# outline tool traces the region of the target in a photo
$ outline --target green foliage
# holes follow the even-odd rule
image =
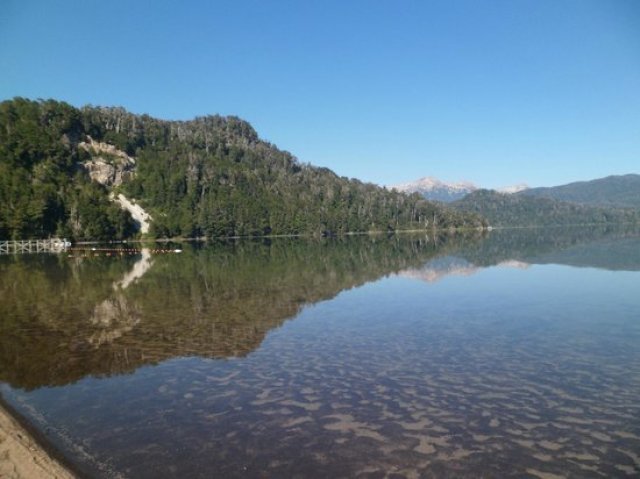
[[[157,120],[146,115],[134,115],[121,108],[84,107],[80,111],[64,103],[52,101],[33,101],[17,98],[0,104],[0,237],[41,237],[64,231],[78,238],[94,239],[123,238],[132,234],[131,220],[117,213],[107,199],[109,190],[92,184],[82,165],[92,155],[77,146],[90,135],[93,140],[110,144],[136,157],[136,177],[122,186],[124,193],[139,200],[153,215],[152,234],[159,236],[244,236],[274,234],[337,234],[375,230],[421,229],[484,226],[484,220],[478,216],[460,213],[429,202],[417,195],[408,195],[338,176],[330,170],[300,163],[289,153],[261,140],[250,124],[235,117],[208,116],[185,122]]]
[[[235,117],[208,116],[185,122],[170,122],[131,114],[119,109],[84,109],[94,117],[101,119],[105,132],[117,126],[120,135],[127,135],[120,142],[120,147],[135,145],[137,168],[136,178],[124,186],[126,194],[141,199],[142,204],[150,209],[154,218],[152,233],[157,236],[244,236],[274,234],[339,234],[374,230],[442,228],[483,226],[484,222],[479,216],[462,214],[424,200],[418,195],[407,195],[355,180],[339,177],[330,170],[300,163],[289,153],[261,140],[249,124]]]
[[[492,226],[515,227],[573,225],[627,223],[640,223],[640,212],[632,210],[610,208],[594,207],[559,201],[547,198],[542,198],[523,195],[503,194],[490,190],[478,190],[451,204],[452,207],[460,211],[476,213],[486,218]]]
[[[37,102],[18,98],[0,103],[0,238],[24,238],[63,235],[80,239],[99,239],[124,238],[132,234],[134,227],[131,218],[109,202],[106,190],[91,182],[88,175],[77,165],[81,158],[76,144],[85,138],[84,120],[80,111],[67,104],[50,100]]]
[[[593,206],[631,208],[640,209],[640,174],[629,174],[620,176],[613,176],[585,182],[576,182],[560,186],[528,189],[518,193],[522,195],[548,198]]]

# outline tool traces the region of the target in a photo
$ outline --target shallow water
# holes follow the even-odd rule
[[[640,237],[635,231],[576,230],[495,232],[485,237],[385,237],[314,241],[295,240],[245,241],[186,248],[182,254],[91,255],[0,257],[0,394],[82,470],[93,477],[634,477],[640,475]]]

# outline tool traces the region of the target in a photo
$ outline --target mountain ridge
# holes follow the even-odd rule
[[[465,196],[465,195],[478,189],[478,187],[472,183],[467,181],[455,182],[444,182],[432,176],[427,176],[414,181],[393,185],[392,188],[404,193],[417,193],[429,200],[444,202],[452,202]]]
[[[435,228],[482,227],[487,224],[482,218],[446,208],[416,195],[405,194],[372,184],[338,176],[331,170],[302,163],[290,153],[262,140],[249,123],[234,116],[211,115],[186,121],[171,121],[131,113],[120,107],[76,107],[54,100],[33,100],[14,98],[0,103],[0,238],[22,239],[55,235],[78,239],[107,240],[128,238],[135,234],[135,224],[130,215],[108,198],[122,195],[135,200],[152,218],[148,234],[157,237],[211,237],[285,235],[331,235],[371,231],[420,230]]]
[[[473,212],[486,218],[492,226],[503,227],[542,227],[566,225],[582,225],[626,223],[640,223],[640,210],[595,206],[562,201],[550,198],[524,195],[525,194],[509,194],[499,193],[493,190],[478,190],[451,204],[452,207],[460,211]]]
[[[626,208],[640,208],[640,174],[629,173],[624,175],[610,175],[606,177],[591,180],[574,182],[552,187],[543,187],[531,188],[520,193],[526,196],[548,198],[580,204],[595,206],[600,206]]]
[[[459,182],[446,182],[432,176],[427,176],[414,181],[397,184],[390,187],[405,193],[417,193],[428,200],[449,203],[462,199],[466,195],[483,188],[469,181],[464,180]],[[520,192],[530,187],[524,183],[520,183],[496,189],[497,192],[511,194]]]

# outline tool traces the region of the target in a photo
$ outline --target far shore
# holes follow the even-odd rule
[[[247,239],[305,238],[314,239],[321,239],[357,236],[380,236],[385,235],[424,234],[431,235],[435,234],[444,235],[462,233],[488,233],[501,230],[548,230],[568,228],[613,227],[629,226],[634,227],[640,227],[640,224],[633,223],[586,223],[542,225],[498,226],[470,227],[413,229],[386,231],[387,230],[378,230],[337,233],[325,236],[307,233],[303,234],[244,235],[206,237],[208,236],[192,237],[153,237],[149,236],[120,240],[96,240],[74,241],[74,245],[103,244],[107,243],[116,244],[140,243],[202,242]]]
[[[390,231],[378,230],[355,232],[337,233],[325,236],[307,233],[302,234],[248,235],[224,236],[209,237],[205,236],[197,237],[180,237],[162,238],[146,237],[121,240],[96,240],[74,241],[73,244],[78,245],[101,244],[113,244],[146,243],[152,242],[159,243],[201,242],[246,239],[265,239],[288,238],[301,238],[318,239],[337,238],[355,236],[374,236],[404,234],[414,234],[418,233],[429,234],[455,234],[453,233],[492,231],[493,227],[465,227],[461,228],[449,228],[398,230]]]

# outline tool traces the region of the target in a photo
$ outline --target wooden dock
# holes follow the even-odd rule
[[[16,254],[39,253],[57,253],[65,251],[72,244],[65,239],[55,238],[48,239],[14,240],[0,240],[0,255],[5,254]]]

